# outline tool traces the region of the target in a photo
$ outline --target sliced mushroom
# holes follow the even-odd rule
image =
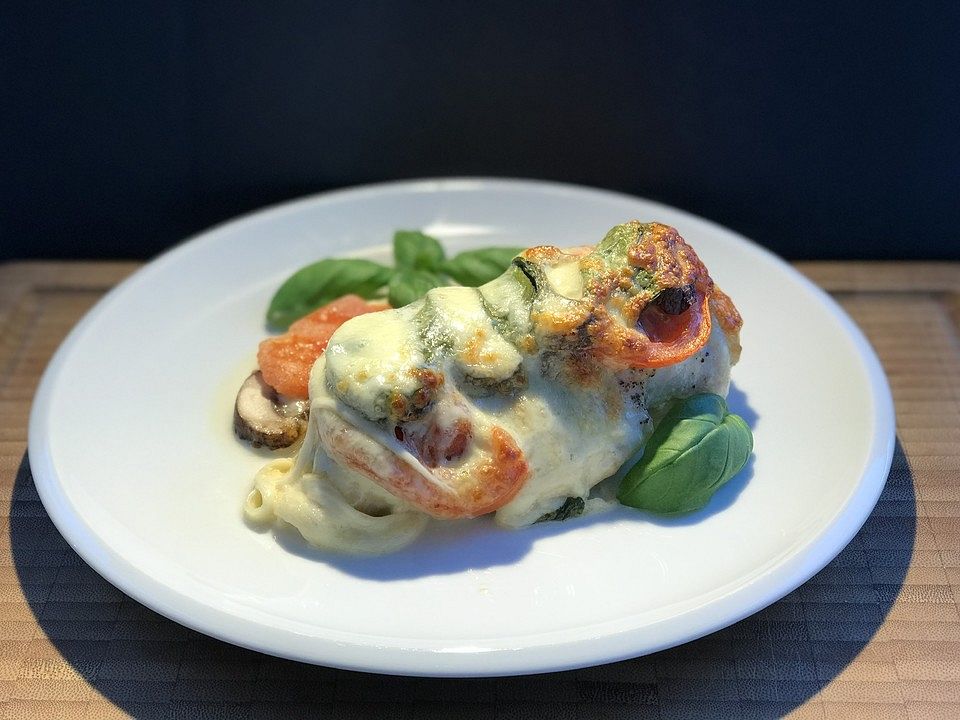
[[[278,395],[274,389],[264,381],[260,372],[255,370],[244,382],[238,392],[235,405],[234,428],[237,435],[242,439],[251,442],[254,447],[265,446],[272,449],[287,447],[296,442],[306,430],[309,405],[307,400],[286,399]]]

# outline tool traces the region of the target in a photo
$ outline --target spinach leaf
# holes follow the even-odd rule
[[[319,307],[345,294],[353,293],[369,299],[375,296],[378,290],[388,283],[394,271],[390,268],[369,260],[368,259],[324,259],[302,268],[296,272],[282,284],[271,300],[267,314],[268,323],[280,329],[286,329],[292,322]]]
[[[445,257],[444,251],[438,240],[419,231],[399,230],[394,233],[393,243],[395,262],[398,269],[426,270],[435,272],[440,270]]]
[[[442,278],[435,273],[423,270],[398,270],[390,280],[388,288],[388,299],[391,306],[397,308],[404,306],[424,296],[430,289],[441,286],[445,283]]]
[[[461,252],[453,258],[442,263],[442,269],[459,283],[467,286],[476,287],[496,278],[506,271],[514,257],[521,252],[521,248],[491,247]]]
[[[624,476],[617,497],[623,504],[661,514],[673,515],[695,511],[705,506],[715,491],[740,471],[753,451],[752,433],[743,418],[729,413],[724,398],[711,394],[699,394],[678,401],[658,425],[647,442],[641,460]]]

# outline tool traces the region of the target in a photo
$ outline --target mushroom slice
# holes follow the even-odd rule
[[[237,436],[252,443],[254,447],[265,446],[272,449],[288,447],[297,441],[305,432],[309,410],[308,400],[292,399],[284,399],[269,385],[264,381],[260,371],[255,371],[242,383],[236,398],[234,418],[234,428]]]

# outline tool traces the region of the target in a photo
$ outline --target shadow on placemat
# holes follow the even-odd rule
[[[255,718],[318,715],[334,718],[365,717],[522,717],[579,718],[592,716],[641,718],[778,717],[808,700],[850,663],[875,634],[899,593],[911,559],[916,527],[916,505],[912,474],[898,442],[890,476],[876,508],[856,538],[834,561],[806,584],[762,612],[700,640],[650,656],[594,668],[526,677],[462,680],[388,677],[317,667],[271,657],[220,642],[166,620],[118,591],[93,571],[63,540],[39,501],[25,456],[18,471],[11,506],[10,529],[13,560],[25,595],[41,628],[65,659],[102,695],[136,718],[203,717]]]

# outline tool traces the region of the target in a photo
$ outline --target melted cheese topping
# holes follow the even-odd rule
[[[553,265],[544,265],[543,269],[550,284],[559,294],[571,299],[580,299],[583,295],[583,279],[580,266],[574,257],[569,260]]]
[[[531,467],[530,477],[515,498],[496,513],[496,522],[514,528],[531,524],[543,515],[560,507],[568,497],[587,498],[592,487],[618,471],[625,461],[640,451],[654,424],[673,399],[702,392],[726,395],[729,383],[729,357],[726,341],[721,332],[714,332],[709,342],[701,352],[677,365],[656,370],[627,370],[605,378],[597,388],[575,389],[538,375],[531,377],[530,387],[510,410],[497,416],[499,422],[517,437]]]
[[[496,522],[511,529],[528,525],[560,507],[569,497],[589,499],[591,489],[640,452],[654,425],[674,399],[705,392],[727,395],[732,354],[720,322],[716,323],[706,345],[682,362],[665,368],[616,370],[588,360],[573,364],[564,355],[564,344],[577,343],[576,329],[536,323],[537,312],[578,323],[585,278],[575,257],[550,248],[540,248],[542,277],[525,282],[516,267],[479,289],[455,287],[432,289],[422,300],[398,310],[357,316],[340,327],[310,374],[310,427],[296,461],[275,461],[259,472],[245,509],[251,521],[270,522],[277,518],[293,525],[314,545],[341,552],[382,553],[400,548],[421,533],[429,518],[420,509],[376,483],[404,483],[404,493],[419,488],[449,490],[488,460],[491,432],[503,430],[513,439],[528,469],[525,481],[509,502],[497,503]],[[426,438],[437,429],[457,428],[459,422],[471,430],[462,452],[438,453],[429,467],[410,451],[411,438]],[[331,454],[371,473],[377,482],[330,459]],[[318,427],[335,427],[343,431],[321,439]]]
[[[495,423],[507,429],[517,441],[530,466],[530,476],[516,496],[494,514],[497,524],[516,529],[536,522],[543,515],[559,508],[568,497],[588,498],[593,487],[616,472],[626,460],[639,452],[657,419],[674,399],[703,391],[726,395],[729,382],[729,353],[724,333],[715,330],[702,352],[677,365],[657,370],[627,370],[607,377],[598,387],[576,389],[539,373],[537,356],[526,357],[530,385],[510,401],[498,396],[475,399],[469,406],[477,424]],[[258,475],[245,507],[248,519],[264,524],[280,519],[294,526],[312,545],[340,552],[370,554],[393,552],[414,540],[427,525],[428,517],[363,476],[331,461],[319,444],[315,422],[321,410],[334,410],[427,477],[431,473],[393,436],[328,392],[326,363],[318,362],[311,377],[311,419],[307,437],[295,463],[281,459],[267,465]],[[377,343],[366,346],[358,366],[375,359],[378,346],[386,364],[398,351]],[[375,407],[379,384],[366,382],[366,407]],[[603,507],[598,501],[587,507]]]
[[[447,287],[434,289],[428,293],[423,312],[427,316],[424,341],[428,347],[439,347],[448,346],[453,364],[458,370],[471,377],[495,380],[506,380],[519,368],[522,358],[518,350],[499,333],[485,307],[479,290],[467,287]]]
[[[349,405],[362,408],[365,415],[374,420],[385,419],[390,413],[391,394],[412,395],[418,388],[418,379],[407,372],[409,368],[423,365],[425,361],[417,330],[415,306],[411,305],[398,310],[360,315],[343,324],[334,334],[324,354],[329,377],[334,379],[330,390]],[[310,397],[314,399],[314,382],[311,378]]]

